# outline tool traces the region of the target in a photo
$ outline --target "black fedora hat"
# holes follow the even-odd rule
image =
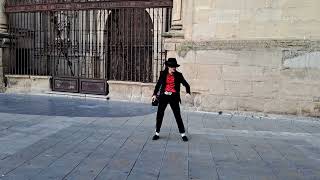
[[[178,67],[181,65],[177,64],[177,62],[176,58],[168,58],[168,59],[165,63],[166,66],[171,67]]]

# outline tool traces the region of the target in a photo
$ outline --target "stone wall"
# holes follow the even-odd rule
[[[151,99],[155,85],[154,83],[144,83],[134,82],[114,81],[108,81],[109,89],[110,92],[108,96],[113,100],[120,100],[133,101],[138,102],[151,103]]]
[[[320,116],[320,61],[320,41],[288,40],[263,40],[258,41],[254,40],[233,40],[200,42],[190,41],[181,42],[181,40],[174,42],[167,39],[167,47],[172,47],[171,52],[176,52],[176,56],[181,65],[180,70],[190,83],[193,94],[193,99],[189,106],[193,106],[196,110],[211,111],[249,111],[269,113]]]
[[[168,52],[168,57],[176,57],[181,65],[180,69],[190,83],[193,94],[193,99],[187,105],[197,110],[212,111],[247,111],[282,114],[290,114],[314,116],[320,116],[320,77],[320,30],[320,14],[317,9],[320,5],[320,1],[316,0],[301,1],[297,0],[183,0],[173,0],[183,8],[174,8],[172,13],[181,14],[181,29],[173,28],[165,41],[165,48]]]
[[[25,94],[32,93],[38,94],[50,92],[51,91],[50,82],[50,76],[38,76],[20,75],[6,75],[7,82],[6,93],[21,93]]]
[[[184,28],[186,28],[187,38],[191,38],[195,40],[226,39],[312,39],[320,39],[320,33],[319,29],[320,25],[320,14],[318,10],[320,6],[320,0],[309,0],[305,1],[297,0],[192,0],[185,0],[186,5],[192,3],[192,5],[185,9]]]

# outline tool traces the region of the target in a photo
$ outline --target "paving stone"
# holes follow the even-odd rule
[[[179,133],[172,111],[169,106],[166,111],[160,134],[160,139],[156,141],[150,140],[154,134],[156,119],[156,108],[146,104],[57,97],[0,94],[0,180],[45,180],[49,179],[80,180],[108,179],[145,180],[219,179],[274,180],[285,179],[318,180],[320,176],[320,160],[319,121],[313,121],[303,118],[282,117],[278,118],[260,118],[222,114],[191,112],[182,109],[182,116],[186,129],[189,141],[183,142]]]

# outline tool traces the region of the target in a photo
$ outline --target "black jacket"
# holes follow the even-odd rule
[[[182,74],[182,73],[176,71],[176,72],[173,73],[174,77],[175,89],[178,94],[179,98],[180,102],[181,101],[180,96],[180,84],[183,84],[185,86],[186,90],[186,92],[190,94],[190,87],[186,80],[184,78]],[[157,94],[159,90],[160,89],[160,94],[164,94],[165,89],[166,85],[166,80],[168,72],[169,71],[161,71],[159,79],[155,87],[153,95],[157,95]],[[160,88],[161,87],[161,90]]]

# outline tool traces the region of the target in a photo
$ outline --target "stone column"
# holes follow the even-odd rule
[[[183,41],[184,37],[183,24],[183,18],[184,6],[185,0],[173,0],[172,17],[171,27],[169,32],[167,33],[163,33],[163,35],[165,38],[164,44],[164,48],[167,52],[167,57],[176,57],[176,48],[179,43]]]
[[[4,10],[5,0],[0,0],[0,32],[7,32],[7,18],[4,12]]]
[[[173,0],[172,18],[172,29],[175,30],[182,30],[182,0]]]
[[[5,0],[0,0],[0,33],[6,33],[7,31],[7,23],[6,16],[4,12],[4,10]],[[4,92],[4,80],[3,63],[3,54],[2,39],[4,38],[0,38],[0,92]]]

